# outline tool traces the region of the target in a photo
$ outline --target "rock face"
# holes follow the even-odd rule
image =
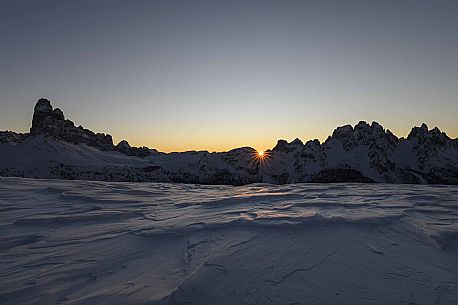
[[[280,184],[305,182],[424,183],[458,184],[458,140],[450,138],[436,127],[430,130],[425,124],[413,128],[407,138],[399,138],[376,122],[369,124],[363,121],[354,126],[348,125],[336,128],[330,137],[323,143],[317,140],[312,140],[305,143],[298,139],[291,142],[280,140],[272,150],[268,150],[264,159],[257,158],[255,149],[244,147],[221,153],[210,153],[206,151],[164,154],[145,147],[131,147],[125,139],[115,146],[110,135],[95,133],[80,126],[76,127],[72,121],[68,120],[60,109],[52,107],[48,100],[41,99],[36,103],[30,134],[18,134],[10,131],[0,132],[0,175],[11,176],[118,181],[149,181],[240,185],[259,182]]]
[[[95,133],[90,130],[86,129],[81,126],[76,127],[72,121],[66,119],[62,111],[58,108],[53,109],[53,108],[49,100],[43,98],[38,100],[35,106],[32,122],[32,126],[30,130],[30,135],[45,135],[74,144],[83,144],[97,148],[103,151],[118,151],[127,155],[131,156],[146,157],[151,153],[148,148],[144,147],[140,148],[133,148],[124,140],[120,142],[117,146],[114,146],[112,136],[108,134],[99,133]]]
[[[118,144],[115,149],[117,151],[129,156],[138,156],[136,157],[144,158],[148,156],[153,152],[157,153],[157,151],[156,150],[152,150],[147,147],[131,147],[129,143],[125,140],[121,140]]]
[[[10,131],[0,131],[0,143],[20,143],[25,139],[27,135]]]
[[[35,106],[30,134],[35,135],[39,134],[44,135],[51,136],[58,139],[66,141],[73,144],[84,144],[106,151],[114,150],[113,141],[111,135],[99,133],[96,134],[93,132],[80,126],[76,127],[73,122],[65,118],[63,112],[58,108],[53,109],[49,100],[45,99],[39,99]]]
[[[282,165],[269,171],[272,177],[281,176],[283,180],[273,179],[273,182],[281,183],[304,182],[372,182],[395,183],[429,183],[458,184],[458,149],[457,140],[451,139],[437,128],[429,130],[425,123],[420,127],[414,127],[408,137],[399,139],[375,121],[371,124],[362,121],[354,126],[348,125],[336,128],[332,135],[321,145],[318,140],[308,142],[301,148],[296,140],[290,143],[281,140],[272,151],[272,158]],[[281,175],[277,174],[282,171]]]

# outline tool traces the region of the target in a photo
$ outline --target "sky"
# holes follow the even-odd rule
[[[0,130],[29,131],[34,103],[41,97],[47,98],[76,124],[92,130],[111,134],[116,142],[126,138],[132,146],[146,146],[167,152],[193,150],[225,151],[236,147],[250,146],[260,150],[272,148],[278,139],[325,140],[337,126],[356,123],[361,120],[378,122],[398,136],[406,136],[412,127],[425,122],[430,128],[437,126],[453,138],[458,136],[458,1],[236,1],[88,1],[2,0],[0,12]]]

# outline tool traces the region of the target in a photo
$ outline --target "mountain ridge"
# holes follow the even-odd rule
[[[42,98],[35,105],[30,132],[21,134],[10,131],[0,131],[0,176],[10,176],[117,181],[148,181],[238,185],[260,182],[283,184],[305,182],[357,182],[458,184],[458,139],[452,139],[438,128],[428,129],[426,124],[413,128],[406,138],[399,138],[378,123],[361,121],[354,126],[348,125],[337,127],[323,143],[316,139],[303,142],[297,138],[290,142],[280,139],[272,149],[266,151],[266,157],[262,159],[256,157],[256,151],[250,147],[236,148],[226,152],[191,151],[185,152],[163,153],[147,147],[132,147],[125,139],[115,145],[111,134],[97,133],[76,125],[70,120],[65,118],[63,111],[58,108],[53,108],[50,101]],[[33,157],[26,152],[35,152],[43,158],[36,164],[28,163]]]

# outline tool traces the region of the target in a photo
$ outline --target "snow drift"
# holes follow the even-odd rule
[[[0,299],[2,304],[217,304],[221,305],[314,304],[384,304],[453,305],[458,298],[458,188],[454,186],[358,184],[312,184],[229,186],[200,186],[189,184],[121,183],[10,178],[0,178]]]

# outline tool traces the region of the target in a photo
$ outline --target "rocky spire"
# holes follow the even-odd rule
[[[46,127],[58,121],[64,121],[64,116],[61,110],[57,108],[54,111],[49,100],[42,98],[37,101],[37,102],[34,108],[34,112],[32,122],[32,126],[30,130],[30,134],[37,134],[46,129]]]
[[[75,144],[83,144],[97,148],[106,151],[117,151],[130,156],[145,157],[151,154],[151,150],[149,148],[145,147],[138,148],[130,146],[127,141],[122,141],[116,146],[114,146],[112,136],[108,134],[99,133],[95,133],[90,130],[86,129],[81,126],[75,127],[74,123],[71,120],[65,119],[64,113],[58,108],[53,109],[53,108],[49,100],[42,98],[37,101],[34,110],[32,122],[32,126],[30,130],[30,135],[44,135]]]
[[[427,125],[423,123],[420,127],[413,127],[407,138],[409,140],[415,141],[420,145],[425,144],[432,147],[432,148],[443,147],[449,146],[454,144],[453,140],[448,137],[445,132],[440,131],[440,129],[436,127],[430,130],[429,130]]]
[[[98,133],[97,134],[80,126],[76,128],[72,121],[66,119],[62,111],[58,108],[53,109],[53,108],[49,100],[42,98],[37,101],[34,111],[30,132],[33,136],[39,134],[49,136],[75,144],[79,144],[81,143],[98,148],[102,150],[114,150],[114,147],[111,135]]]

